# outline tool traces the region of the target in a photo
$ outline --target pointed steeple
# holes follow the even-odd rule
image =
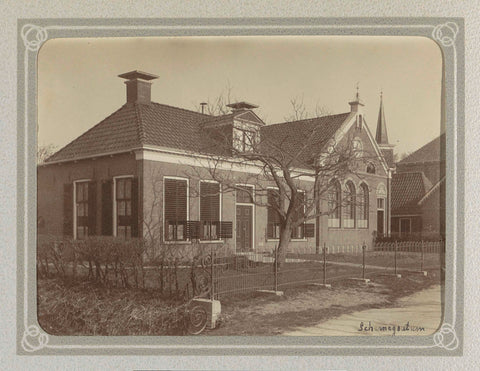
[[[381,145],[384,144],[384,145],[389,144],[387,132],[386,123],[383,105],[383,92],[381,92],[380,97],[380,106],[377,123],[376,133],[376,137],[375,137],[377,144]]]

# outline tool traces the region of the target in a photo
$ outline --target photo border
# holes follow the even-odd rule
[[[464,253],[464,129],[465,125],[464,98],[464,18],[206,18],[126,19],[18,19],[17,24],[18,39],[17,144],[17,345],[17,354],[54,355],[117,355],[363,355],[420,355],[461,356],[463,349]],[[438,331],[431,336],[371,337],[340,336],[306,337],[224,336],[220,337],[136,336],[56,336],[45,333],[38,324],[36,302],[36,209],[37,195],[36,172],[37,124],[37,60],[38,52],[43,43],[54,38],[179,36],[231,36],[334,35],[417,36],[430,38],[437,43],[444,57],[442,95],[442,123],[446,133],[446,246],[453,246],[445,252],[445,280],[443,322]]]

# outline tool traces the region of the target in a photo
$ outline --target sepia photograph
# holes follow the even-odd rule
[[[434,334],[442,325],[445,270],[445,156],[445,125],[442,121],[442,50],[430,38],[409,36],[206,36],[196,37],[62,38],[47,40],[38,52],[37,229],[37,320],[44,332],[59,336],[197,335],[202,336],[423,336]]]

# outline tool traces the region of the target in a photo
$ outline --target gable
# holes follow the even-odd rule
[[[259,125],[265,125],[265,124],[256,114],[251,111],[246,111],[235,115],[235,120],[247,121],[250,123],[256,124]]]

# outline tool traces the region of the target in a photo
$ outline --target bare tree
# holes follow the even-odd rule
[[[42,164],[52,155],[56,152],[57,148],[58,147],[52,144],[47,144],[49,145],[39,145],[37,149],[37,164]]]
[[[243,136],[243,142],[228,130],[222,131],[217,128],[200,130],[199,141],[204,147],[198,150],[208,155],[198,161],[204,161],[198,166],[193,166],[188,172],[189,177],[205,178],[205,171],[211,178],[222,185],[222,192],[248,192],[252,203],[257,205],[270,208],[276,212],[279,222],[278,262],[280,266],[284,263],[288,246],[291,240],[292,232],[303,225],[308,221],[333,212],[342,206],[341,202],[331,202],[332,179],[342,180],[347,176],[356,175],[359,164],[368,162],[369,155],[356,149],[352,138],[344,137],[338,144],[331,138],[325,139],[322,131],[326,128],[322,125],[309,126],[302,132],[297,132],[297,145],[291,147],[289,134],[279,135],[258,135]],[[354,207],[356,197],[344,190],[346,194],[340,199]],[[247,188],[238,184],[253,184],[255,189]],[[249,171],[237,171],[243,168]]]
[[[325,116],[331,114],[331,112],[323,106],[321,106],[317,101],[314,111],[309,110],[304,102],[304,96],[303,94],[300,96],[296,96],[290,100],[291,108],[291,114],[284,117],[284,120],[288,122],[293,121],[308,119],[309,118]]]

